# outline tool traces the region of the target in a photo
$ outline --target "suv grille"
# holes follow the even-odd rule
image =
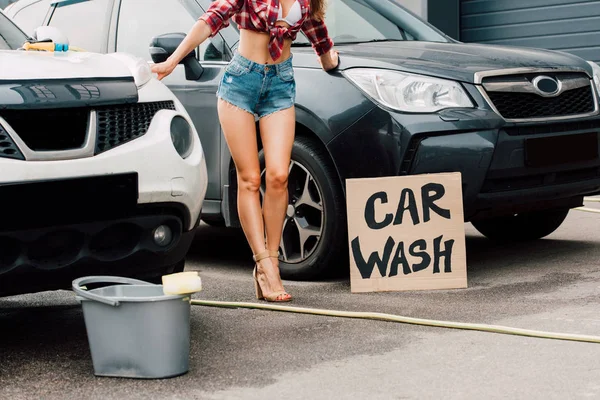
[[[564,122],[558,122],[550,124],[520,125],[505,127],[503,129],[507,134],[512,136],[531,135],[558,133],[573,133],[576,131],[600,131],[600,119],[592,119],[588,120],[584,120]]]
[[[84,145],[87,129],[89,110],[85,108],[66,108],[64,109],[40,109],[18,110],[2,110],[0,114],[14,130],[25,144],[33,151],[54,151],[76,149],[80,148]]]
[[[0,157],[6,158],[10,158],[24,160],[24,158],[22,154],[16,146],[12,139],[0,124]]]
[[[537,118],[559,116],[565,116],[590,113],[595,110],[594,98],[590,86],[580,88],[567,91],[557,97],[549,98],[545,98],[536,94],[528,93],[494,92],[488,92],[488,95],[498,111],[504,118],[511,119],[518,119]]]
[[[97,108],[97,131],[96,154],[99,154],[132,140],[142,136],[146,133],[155,114],[161,110],[175,110],[175,104],[171,101],[165,101],[163,102],[143,103],[103,107]]]
[[[485,91],[491,103],[502,117],[508,120],[517,120],[540,119],[555,117],[563,117],[568,118],[573,116],[593,114],[597,110],[592,82],[586,73],[578,72],[564,72],[540,72],[488,77],[483,79],[481,89]],[[547,80],[547,78],[554,80],[563,91],[556,96],[545,97],[540,94],[537,82],[541,79]]]
[[[142,136],[146,133],[155,114],[161,110],[175,110],[175,105],[173,101],[116,105],[112,106],[46,109],[12,110],[1,110],[0,114],[19,136],[22,141],[33,151],[58,151],[79,149],[84,146],[87,135],[90,111],[95,110],[97,118],[95,154],[99,154],[115,147]],[[0,125],[0,157],[8,157],[20,159],[25,159],[5,130]]]

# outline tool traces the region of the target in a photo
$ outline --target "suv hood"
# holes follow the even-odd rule
[[[97,78],[131,77],[132,75],[126,65],[111,56],[94,53],[82,52],[49,52],[27,51],[6,50],[0,52],[0,81],[7,80],[52,79]]]
[[[130,103],[138,101],[138,90],[130,68],[117,57],[93,53],[75,52],[57,53],[47,52],[7,50],[0,53],[0,109],[57,108]]]
[[[341,44],[335,45],[340,54],[340,68],[345,69],[355,67],[368,67],[393,69],[450,79],[465,82],[474,83],[474,73],[479,72],[502,69],[523,68],[549,68],[584,69],[591,77],[593,74],[591,66],[584,60],[573,55],[556,51],[518,47],[494,45],[408,41],[395,41],[391,42],[366,43],[347,45]]]

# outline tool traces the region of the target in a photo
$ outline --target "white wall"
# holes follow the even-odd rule
[[[421,17],[426,20],[427,18],[427,0],[399,0],[402,5]]]

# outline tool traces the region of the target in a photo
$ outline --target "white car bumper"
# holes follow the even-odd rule
[[[186,159],[182,159],[173,146],[170,136],[170,123],[172,118],[177,115],[184,117],[191,123],[188,116],[176,111],[161,110],[154,117],[147,133],[143,136],[93,157],[68,160],[38,161],[25,161],[0,158],[0,185],[8,183],[22,183],[136,172],[138,176],[138,204],[165,203],[179,203],[185,207],[190,217],[189,224],[184,229],[189,230],[193,228],[200,214],[207,187],[207,171],[202,147],[197,135],[194,135],[193,151]]]

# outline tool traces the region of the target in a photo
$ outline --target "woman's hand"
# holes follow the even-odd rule
[[[334,69],[338,67],[339,63],[339,56],[338,52],[333,49],[331,49],[328,53],[324,54],[320,57],[319,56],[319,61],[322,67],[325,71],[329,71]]]
[[[170,60],[167,60],[167,61],[153,65],[151,69],[154,74],[155,72],[158,76],[157,78],[160,80],[164,79],[167,76],[171,74],[177,65]]]
[[[211,29],[204,20],[198,20],[173,54],[169,56],[165,62],[159,63],[152,66],[151,70],[158,75],[157,77],[160,81],[171,74],[180,61],[188,55],[209,37],[211,33]]]

